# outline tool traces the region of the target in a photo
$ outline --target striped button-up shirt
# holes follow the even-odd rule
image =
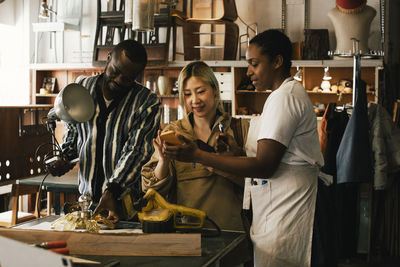
[[[99,86],[95,86],[101,75],[86,78],[79,82],[91,92],[95,105],[95,115],[86,123],[67,124],[67,130],[63,139],[63,152],[69,160],[79,156],[79,193],[91,195],[94,200],[98,201],[104,190],[111,185],[122,190],[130,188],[136,191],[140,189],[141,173],[142,166],[148,161],[154,150],[152,140],[157,134],[159,128],[161,115],[160,108],[160,101],[156,95],[138,83],[121,98],[113,100],[110,105],[106,107],[103,95]]]

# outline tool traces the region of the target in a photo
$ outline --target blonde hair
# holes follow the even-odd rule
[[[178,80],[179,98],[179,102],[187,116],[187,112],[184,101],[184,95],[183,88],[184,84],[189,78],[193,77],[197,77],[201,79],[205,82],[209,84],[214,90],[215,94],[215,101],[216,107],[222,114],[224,111],[221,99],[219,87],[218,82],[211,68],[207,64],[202,61],[194,61],[185,66],[180,73]]]

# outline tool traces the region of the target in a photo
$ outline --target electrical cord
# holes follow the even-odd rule
[[[253,23],[249,25],[250,24],[248,24],[239,16],[238,17],[239,19],[248,29],[252,30],[256,35],[258,32],[257,27],[257,23]],[[255,25],[255,29],[252,28],[252,25]]]
[[[250,26],[239,16],[238,15],[239,20],[248,27],[250,28]]]
[[[36,202],[38,213],[38,218],[40,218],[41,202],[41,190],[45,180],[50,173],[51,172],[47,172],[43,179],[42,180],[38,191],[37,204]]]
[[[186,233],[201,233],[201,236],[204,237],[216,237],[220,236],[221,232],[221,230],[219,226],[210,218],[207,215],[205,219],[209,221],[215,228],[216,231],[211,231],[203,229],[180,229],[179,232]]]
[[[212,233],[204,232],[202,232],[202,237],[215,237],[220,236],[221,232],[221,230],[219,226],[210,218],[207,216],[206,215],[206,220],[207,220],[215,227],[216,231],[217,232]]]
[[[41,193],[42,187],[46,178],[47,178],[50,173],[45,162],[54,156],[54,151],[59,151],[56,149],[52,149],[50,152],[46,153],[43,157],[43,161],[42,161],[47,173],[46,174],[42,180],[38,190],[37,203],[36,202],[38,213],[38,218],[40,218],[41,198]],[[55,144],[51,143],[43,143],[39,145],[35,151],[35,159],[37,159],[39,150],[46,145],[49,145],[57,147],[55,148],[60,147]]]
[[[48,117],[42,117],[41,119],[41,123],[46,127],[52,136],[52,138],[53,142],[42,143],[36,148],[35,153],[34,160],[38,159],[38,154],[40,150],[41,149],[45,146],[50,146],[52,147],[51,151],[50,151],[45,154],[44,154],[42,162],[43,162],[44,169],[46,170],[46,173],[40,184],[38,192],[37,203],[36,202],[38,213],[38,218],[40,218],[41,200],[41,193],[44,182],[50,173],[47,162],[54,156],[62,158],[63,156],[61,147],[57,140],[55,136],[54,131],[49,124],[50,123],[56,123],[54,122],[49,122],[49,120],[46,121],[48,122],[44,122],[44,119]]]
[[[48,119],[45,123],[43,120],[44,118],[49,119],[46,117],[42,117],[41,120],[42,125],[47,128],[50,133],[51,134],[56,146],[59,151],[62,151],[61,148],[60,144],[58,142],[54,132],[50,127],[49,124],[52,123],[56,123],[54,122],[49,122],[49,121]]]
[[[39,145],[35,151],[35,159],[37,158],[39,150],[46,145],[49,145],[55,147],[55,150],[53,147],[53,150],[52,150],[48,153],[45,155],[49,155],[49,153],[53,153],[56,152],[60,153],[61,156],[62,151],[58,148],[61,148],[55,144],[51,143],[43,143]]]

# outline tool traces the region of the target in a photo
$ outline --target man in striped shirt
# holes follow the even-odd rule
[[[95,113],[92,119],[84,123],[68,124],[62,145],[64,158],[63,164],[59,163],[51,173],[60,176],[73,167],[66,161],[79,157],[79,193],[92,196],[93,201],[98,203],[95,213],[108,210],[108,218],[115,222],[121,217],[117,214],[117,200],[124,191],[129,188],[135,192],[140,192],[141,170],[142,166],[148,161],[154,150],[152,141],[157,135],[160,123],[160,101],[156,95],[135,81],[137,77],[144,69],[147,63],[147,57],[145,49],[141,44],[133,40],[125,40],[117,45],[108,56],[107,63],[103,74],[86,78],[78,82],[88,89],[95,103]]]

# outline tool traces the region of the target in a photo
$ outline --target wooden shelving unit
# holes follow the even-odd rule
[[[97,67],[90,64],[35,64],[31,66],[31,104],[53,104],[58,92],[68,84],[74,81],[80,75],[90,76],[103,72],[103,67]],[[221,92],[225,101],[231,102],[231,111],[232,115],[242,115],[242,111],[247,109],[248,114],[261,113],[263,105],[270,92],[259,92],[244,90],[238,90],[238,86],[246,76],[248,63],[244,60],[237,61],[205,61],[216,73],[221,84]],[[340,105],[351,102],[351,94],[344,93],[340,96],[334,93],[316,92],[311,91],[315,86],[319,86],[322,80],[323,74],[323,68],[328,66],[332,77],[331,84],[335,84],[341,79],[345,79],[352,80],[353,59],[341,59],[339,60],[298,60],[292,61],[292,75],[296,74],[296,67],[302,68],[303,72],[303,85],[308,90],[311,101],[315,104],[320,103],[325,104],[334,102]],[[163,105],[166,104],[173,108],[177,108],[179,101],[177,95],[172,95],[171,92],[182,68],[190,62],[185,61],[169,62],[168,66],[150,66],[146,68],[141,79],[144,85],[148,84],[147,81],[153,83],[152,87],[157,87],[157,80],[158,76],[163,75],[169,77],[169,83],[167,95],[160,96]],[[368,60],[361,60],[362,71],[361,76],[365,82],[375,89],[375,94],[368,94],[368,101],[375,101],[377,93],[379,93],[379,70],[382,69],[383,63],[381,59]],[[51,94],[40,94],[39,92],[45,77],[55,77],[56,81],[55,92]]]
[[[296,67],[302,68],[303,76],[302,84],[307,89],[310,99],[314,105],[321,104],[335,103],[342,105],[352,102],[352,93],[343,93],[341,94],[325,92],[312,92],[313,89],[320,86],[324,72],[324,67],[329,67],[329,71],[332,77],[330,81],[331,85],[337,84],[341,79],[352,80],[353,74],[353,59],[342,59],[340,60],[300,60],[292,61],[292,67],[291,72],[293,76],[297,72]],[[238,86],[246,76],[247,66],[241,66],[237,65],[233,67],[234,77],[234,90],[235,88],[234,100],[235,106],[233,115],[248,115],[261,113],[264,104],[270,92],[259,92],[247,90],[238,90]],[[379,90],[379,70],[382,69],[383,64],[382,60],[361,60],[361,78],[376,92],[366,94],[370,103],[376,101]]]
[[[52,105],[57,95],[66,85],[75,81],[77,77],[82,75],[87,76],[91,76],[103,72],[103,67],[95,67],[90,64],[32,64],[30,67],[31,87],[30,96],[31,104],[48,104]],[[54,92],[49,94],[40,94],[40,89],[42,86],[44,78],[48,77],[56,78],[54,89]]]

